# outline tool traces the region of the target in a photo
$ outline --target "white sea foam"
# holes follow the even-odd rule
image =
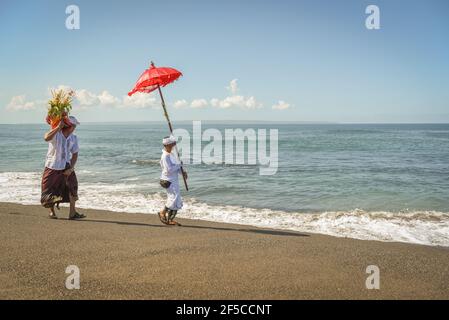
[[[368,212],[357,209],[350,211],[333,211],[318,213],[299,213],[225,205],[217,206],[187,198],[180,216],[186,218],[251,225],[279,229],[326,234],[335,236],[369,240],[392,241],[408,242],[429,245],[449,246],[449,213],[445,212],[428,211],[384,212]],[[136,192],[136,188],[141,189],[146,186],[154,186],[154,184],[129,184],[123,183],[111,184],[94,183],[90,184],[84,183],[80,185],[80,196],[79,207],[124,212],[155,214],[163,204],[165,198],[163,193],[147,194]],[[0,174],[0,202],[9,202],[25,204],[39,204],[40,196],[40,173],[20,172],[6,172]]]

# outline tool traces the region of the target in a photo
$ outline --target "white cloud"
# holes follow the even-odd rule
[[[52,91],[56,91],[61,90],[61,89],[65,91],[69,91],[72,90],[71,87],[66,85],[61,84],[56,87],[51,87],[47,88],[47,92],[49,97],[52,97]]]
[[[290,104],[285,102],[286,101],[280,100],[279,99],[278,103],[272,106],[272,109],[277,110],[285,110],[289,108],[290,108]]]
[[[102,106],[120,108],[135,108],[139,109],[148,108],[160,108],[160,100],[152,93],[149,94],[138,92],[130,97],[126,95],[121,98],[114,96],[104,89],[99,95],[86,89],[75,90],[74,111],[95,107]],[[213,98],[209,100],[202,98],[195,99],[190,102],[184,99],[178,100],[173,103],[173,107],[178,109],[187,107],[194,108],[203,108],[209,106],[224,109],[233,108],[254,109],[261,108],[262,104],[256,100],[255,96],[246,96],[238,94],[238,79],[233,79],[226,88],[231,94],[223,99]],[[39,105],[46,105],[46,101],[26,101],[25,95],[13,97],[7,108],[9,110],[29,110],[34,109]],[[271,108],[278,110],[283,110],[288,109],[291,105],[281,100]],[[48,88],[48,93],[51,98],[51,90],[56,90],[63,89],[67,91],[72,89],[66,85],[59,85],[55,88]]]
[[[26,101],[26,95],[21,95],[17,96],[13,96],[10,102],[6,107],[6,110],[12,111],[35,110],[35,109],[48,106],[48,99],[42,99],[31,101]],[[63,89],[67,91],[71,90],[69,86],[63,85],[58,85],[57,87],[47,88],[47,92],[48,98],[51,98],[51,94],[52,90],[56,90]]]
[[[100,104],[100,100],[97,95],[85,89],[75,90],[75,96],[76,100],[80,103],[78,104],[83,107],[96,105]]]
[[[243,101],[243,97],[241,96],[229,96],[222,100],[216,99],[212,99],[211,102],[215,107],[224,108],[229,108],[233,106],[241,104]]]
[[[254,97],[252,96],[248,98],[247,98],[245,102],[245,107],[251,109],[260,108],[262,105],[256,101]]]
[[[105,106],[109,105],[114,106],[118,105],[120,103],[120,99],[117,98],[113,96],[107,91],[103,91],[99,96],[98,94],[98,99],[101,105],[105,105]]]
[[[196,99],[192,101],[190,105],[193,108],[202,108],[207,106],[208,104],[207,100],[203,99]]]
[[[214,98],[210,100],[210,104],[214,107],[218,107],[220,102],[220,100],[216,98]]]
[[[6,107],[6,110],[13,111],[32,110],[36,108],[36,102],[28,101],[26,101],[26,97],[25,95],[22,95],[18,96],[13,96],[10,102]]]
[[[202,98],[194,99],[189,103],[184,99],[175,101],[173,105],[176,108],[183,108],[189,106],[192,108],[203,108],[211,105],[212,107],[226,109],[236,107],[247,109],[256,109],[262,107],[262,104],[258,102],[254,96],[250,96],[236,95],[239,89],[237,83],[238,79],[232,79],[226,89],[232,94],[222,99],[214,98],[209,100]]]
[[[52,91],[63,90],[67,92],[72,90],[75,92],[74,101],[73,105],[78,108],[82,109],[86,109],[89,107],[93,107],[97,106],[101,104],[109,104],[110,99],[116,99],[110,95],[107,91],[103,91],[102,94],[98,95],[86,89],[78,89],[76,90],[69,86],[62,84],[55,87],[47,88],[49,98],[53,97],[52,96]]]
[[[225,98],[222,100],[215,98],[211,99],[210,102],[212,106],[225,109],[235,107],[239,107],[247,109],[254,109],[262,107],[262,104],[256,101],[255,97],[251,96],[252,97],[246,97],[239,95],[233,95],[235,96],[230,96]]]
[[[153,93],[148,94],[146,93],[137,92],[130,97],[131,96],[124,96],[122,105],[119,106],[121,107],[138,108],[140,109],[145,108],[157,108],[161,105],[160,104],[153,94]]]
[[[90,107],[105,106],[109,107],[126,108],[141,108],[158,107],[157,99],[151,94],[142,93],[138,92],[130,97],[126,95],[120,98],[114,96],[106,90],[104,90],[99,94],[94,93],[86,89],[76,89],[75,92],[75,101],[74,105],[76,111],[77,107],[82,110]],[[59,85],[56,89],[70,90],[70,87],[63,85]]]
[[[116,97],[104,89],[99,95],[86,89],[76,89],[75,92],[75,96],[73,104],[73,111],[79,110],[83,110],[94,107],[103,106],[121,108],[158,108],[160,104],[159,100],[155,97],[153,93],[148,94],[138,92],[130,97],[126,95],[121,98]],[[31,110],[41,106],[47,106],[47,100],[26,101],[26,95],[21,95],[12,97],[11,102],[6,107],[6,109],[12,111],[27,110]],[[58,90],[62,89],[66,91],[72,90],[71,87],[64,85],[58,85],[57,87],[49,88],[47,89],[48,99],[51,98],[51,94],[52,90]],[[188,105],[187,101],[181,99],[181,104]]]
[[[239,89],[237,83],[238,79],[232,79],[228,87],[225,87],[233,94],[223,99],[214,98],[210,100],[210,104],[214,107],[225,109],[234,107],[238,107],[246,109],[256,109],[262,107],[261,103],[257,102],[254,96],[246,97],[242,95],[236,95]]]
[[[179,108],[183,108],[187,106],[188,106],[188,102],[184,99],[180,100],[178,100],[174,102],[173,107],[179,109]]]
[[[237,83],[238,79],[233,79],[232,81],[231,79],[229,86],[225,88],[228,90],[234,95],[238,92],[238,87]]]

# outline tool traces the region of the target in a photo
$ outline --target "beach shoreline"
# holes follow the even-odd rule
[[[182,227],[163,226],[155,215],[135,214],[93,210],[81,210],[89,216],[83,221],[67,221],[67,208],[60,209],[58,220],[47,219],[47,210],[39,206],[28,206],[10,203],[0,203],[0,257],[0,299],[449,299],[449,248],[405,243],[359,240],[309,233],[259,228],[250,226],[183,219],[179,216]],[[66,267],[75,264],[80,270],[80,290],[69,290],[65,287]],[[368,276],[365,269],[370,265],[377,265],[380,271],[380,289],[367,289],[365,283]]]

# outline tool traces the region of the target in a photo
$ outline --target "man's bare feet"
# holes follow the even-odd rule
[[[161,211],[158,213],[160,221],[164,224],[168,224],[167,219],[165,213],[165,211],[161,210],[163,211]]]
[[[58,219],[58,218],[55,212],[54,207],[54,206],[50,208],[49,218],[54,219]]]
[[[76,220],[86,218],[87,216],[81,213],[75,212],[74,214],[70,214],[69,216],[69,220]]]
[[[180,223],[174,220],[170,220],[169,222],[168,220],[168,225],[182,226]]]

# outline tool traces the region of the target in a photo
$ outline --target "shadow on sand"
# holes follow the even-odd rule
[[[284,231],[280,230],[257,229],[241,228],[236,228],[214,227],[204,226],[186,225],[184,224],[180,227],[169,226],[163,225],[159,225],[143,223],[131,222],[117,221],[103,220],[84,219],[80,220],[76,220],[74,221],[83,222],[108,223],[121,225],[136,226],[154,227],[169,228],[182,228],[203,229],[207,230],[228,231],[244,232],[251,233],[271,235],[280,236],[305,237],[309,237],[310,235],[297,232]]]

